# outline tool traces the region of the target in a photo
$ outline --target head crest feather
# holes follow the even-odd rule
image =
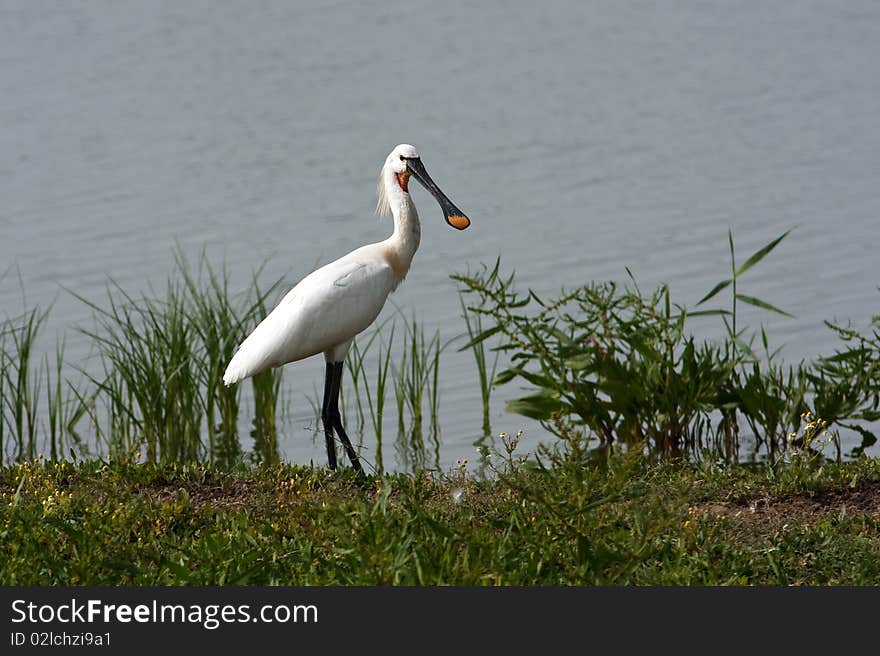
[[[379,216],[387,216],[390,212],[390,201],[385,183],[384,166],[383,166],[378,178],[377,191],[377,195],[378,199],[376,209],[376,214]]]

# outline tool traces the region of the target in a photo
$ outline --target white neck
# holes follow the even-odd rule
[[[387,167],[383,170],[380,184],[385,188],[379,190],[380,198],[380,209],[382,209],[382,199],[386,201],[394,220],[394,230],[392,235],[383,242],[388,258],[396,275],[398,284],[402,281],[409,269],[420,242],[420,224],[417,211],[409,193],[402,190],[395,173]]]

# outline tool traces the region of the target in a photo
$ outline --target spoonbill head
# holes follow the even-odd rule
[[[468,217],[455,206],[428,174],[416,149],[410,144],[399,144],[387,156],[379,177],[377,211],[381,214],[390,212],[394,220],[394,233],[383,241],[363,246],[312,272],[291,289],[265,319],[242,342],[226,369],[223,379],[227,386],[266,370],[322,353],[325,357],[325,387],[321,413],[330,469],[337,466],[334,433],[338,436],[354,468],[359,472],[363,471],[356,452],[342,425],[338,404],[344,361],[355,336],[371,325],[380,312],[388,296],[405,278],[419,245],[421,232],[418,214],[409,192],[409,178],[414,178],[432,194],[439,204],[447,224],[462,231],[470,225]]]
[[[446,221],[449,225],[459,230],[465,230],[470,224],[468,217],[455,206],[436,184],[427,172],[415,147],[409,144],[399,144],[388,154],[379,177],[378,194],[379,198],[377,213],[386,214],[391,208],[392,197],[398,189],[407,194],[409,181],[412,176],[433,195],[441,207]]]

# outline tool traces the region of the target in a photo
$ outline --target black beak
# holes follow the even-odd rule
[[[419,158],[411,158],[406,160],[408,170],[435,198],[438,202],[444,214],[444,218],[449,225],[459,230],[464,230],[470,225],[470,221],[468,217],[456,207],[434,182],[428,174]]]

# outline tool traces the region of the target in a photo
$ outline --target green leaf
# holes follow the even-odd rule
[[[565,366],[574,370],[581,370],[586,368],[592,364],[595,358],[589,354],[583,353],[575,356],[564,361]]]
[[[549,326],[547,332],[554,336],[563,346],[572,344],[572,340],[570,336],[554,326]]]
[[[722,309],[717,309],[713,310],[708,310],[691,312],[686,310],[684,314],[687,318],[705,316],[732,315],[731,311]],[[672,319],[676,320],[680,319],[682,315],[678,314],[671,317]]]
[[[556,381],[550,379],[546,376],[536,372],[532,372],[522,369],[520,369],[517,374],[534,386],[544,389],[550,389],[555,386]]]
[[[490,337],[496,334],[502,330],[502,326],[499,325],[481,332],[466,344],[458,349],[458,353],[464,351],[480,343]]]
[[[500,372],[493,378],[492,382],[492,386],[505,384],[520,374],[520,370],[515,368]]]
[[[716,295],[732,283],[734,279],[727,279],[720,282],[707,294],[696,304],[699,305],[710,299]]]
[[[741,352],[747,355],[754,360],[757,360],[757,357],[752,348],[751,344],[745,341],[738,336],[734,336],[733,341],[740,351]]]
[[[740,276],[766,256],[771,251],[791,232],[791,228],[777,238],[757,251],[751,256],[747,260],[736,272],[736,276]]]
[[[550,393],[542,393],[509,401],[506,406],[506,411],[518,414],[538,420],[545,420],[550,418],[553,413],[557,413],[561,411],[563,406],[556,394]]]
[[[738,293],[736,296],[737,299],[743,302],[760,308],[778,313],[782,315],[794,318],[792,315],[766,302],[754,297]]]
[[[731,261],[731,268],[734,273],[734,277],[736,277],[735,266],[735,251],[733,239],[732,235],[732,231],[729,227],[728,231],[728,235],[729,249]]]
[[[443,538],[452,539],[456,536],[451,529],[438,521],[425,512],[420,512],[419,514],[421,519],[438,535]]]
[[[862,359],[869,355],[872,351],[871,349],[863,348],[859,348],[837,353],[834,355],[826,357],[822,356],[818,358],[821,363],[828,363],[845,362],[845,361]]]

